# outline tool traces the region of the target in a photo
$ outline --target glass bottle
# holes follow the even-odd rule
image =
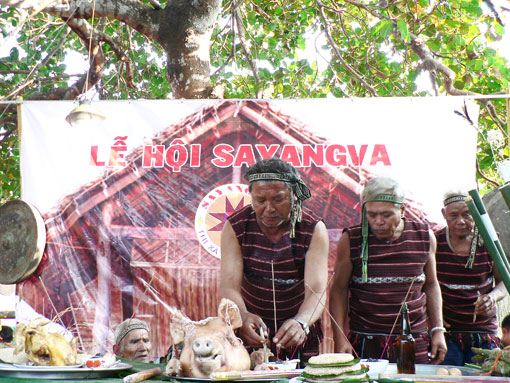
[[[396,339],[397,363],[397,370],[399,374],[415,374],[415,341],[411,333],[411,328],[407,304],[405,301],[402,308],[401,327],[401,334]]]

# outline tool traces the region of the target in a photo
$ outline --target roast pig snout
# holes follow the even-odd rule
[[[214,349],[214,342],[207,338],[198,338],[194,340],[192,347],[195,354],[195,355],[203,357],[206,356],[210,356],[212,353]]]

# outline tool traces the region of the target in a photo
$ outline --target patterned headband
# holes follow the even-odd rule
[[[311,197],[311,193],[309,189],[306,185],[300,178],[292,177],[286,174],[274,173],[257,173],[248,176],[248,181],[251,183],[255,181],[271,180],[278,181],[288,182],[292,184],[294,188],[293,189],[297,198],[301,201],[303,201]]]
[[[380,194],[368,199],[364,200],[363,203],[372,202],[389,202],[398,204],[402,205],[404,202],[405,198],[403,197],[398,197],[394,195],[388,194]]]
[[[445,207],[450,204],[453,203],[462,201],[464,203],[467,197],[466,195],[455,195],[450,197],[449,197],[444,200],[443,203]]]

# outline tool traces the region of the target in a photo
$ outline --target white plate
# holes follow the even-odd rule
[[[246,372],[246,375],[238,379],[230,379],[227,381],[246,382],[253,382],[272,381],[292,378],[300,375],[303,370],[301,368],[296,370],[291,370],[283,371],[285,370],[254,371],[250,371]],[[217,379],[213,380],[209,378],[178,377],[172,376],[170,378],[178,380],[202,381],[209,382],[225,383],[227,380],[222,381]],[[260,376],[265,373],[263,372],[267,372],[267,376]]]
[[[0,363],[0,377],[8,377],[30,379],[84,379],[108,377],[116,376],[117,372],[131,369],[133,365],[126,363],[120,362],[108,368],[101,367],[95,368],[68,366],[38,366],[16,365]]]
[[[17,364],[12,364],[12,366],[21,369],[25,369],[46,370],[54,370],[69,369],[73,369],[82,367],[84,364],[71,365],[65,366],[41,366],[37,365]]]
[[[190,381],[194,381],[215,382],[219,383],[226,382],[252,382],[273,381],[282,379],[286,379],[284,378],[277,377],[263,378],[250,378],[232,379],[227,381],[215,380],[214,381],[209,378],[184,377],[180,377],[173,376],[169,377],[169,378],[177,380]]]

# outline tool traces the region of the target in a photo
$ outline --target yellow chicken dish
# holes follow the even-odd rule
[[[37,365],[48,366],[56,366],[73,365],[77,364],[77,358],[76,337],[69,343],[63,335],[57,333],[49,332],[43,327],[51,321],[44,318],[38,318],[31,321],[28,325],[20,324],[17,325],[14,337],[15,345],[15,354],[25,352],[29,360]]]

